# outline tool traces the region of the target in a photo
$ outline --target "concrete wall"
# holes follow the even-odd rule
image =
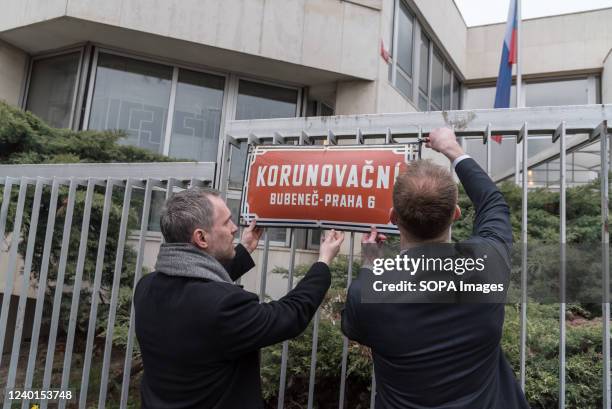
[[[21,50],[0,40],[0,99],[14,105],[18,105],[23,84],[25,80],[26,66],[28,58],[27,54]]]
[[[608,53],[603,63],[603,69],[601,81],[602,91],[602,103],[612,103],[612,47]]]
[[[358,82],[341,82],[338,86],[336,109],[336,114],[390,113],[395,112],[411,112],[418,111],[417,105],[401,94],[388,80],[389,67],[378,51],[376,63],[377,72],[375,83],[370,84]],[[425,31],[437,37],[438,42],[453,61],[461,72],[465,69],[465,54],[467,35],[467,27],[454,3],[447,0],[408,0],[408,4],[421,22]],[[382,0],[382,8],[380,18],[380,30],[379,37],[382,41],[385,49],[390,50],[392,46],[393,17],[395,0]]]
[[[375,113],[407,112],[416,111],[416,107],[391,85],[389,78],[389,66],[379,54],[377,65],[378,71],[376,89],[376,104]],[[385,48],[388,50],[392,47],[394,2],[396,0],[383,0],[383,8],[381,16],[381,39],[383,39]]]
[[[33,1],[11,0],[0,0],[0,9],[3,11],[0,14],[0,31],[6,30],[52,19],[65,15],[68,0],[43,0]],[[92,7],[103,7],[95,1],[88,1]]]
[[[466,48],[468,48],[468,29],[454,1],[450,0],[411,0],[413,1],[431,29],[429,33],[435,35],[453,61],[457,66],[460,72],[465,73],[466,69]]]
[[[25,2],[16,0],[1,0],[7,10],[0,18],[0,32],[21,28],[26,25],[42,21],[48,26],[53,18],[70,17],[85,22],[93,22],[195,43],[285,62],[341,73],[363,79],[374,79],[376,75],[375,64],[378,48],[379,14],[375,0],[369,7],[346,1],[313,0],[109,0],[102,2],[87,0],[34,0]],[[49,35],[59,29],[47,27],[44,31]],[[91,40],[83,37],[82,42]]]
[[[603,60],[612,46],[612,8],[557,16],[525,20],[522,25],[522,67],[524,75],[598,69],[601,68]],[[493,78],[497,76],[505,25],[505,23],[468,28],[467,39],[467,67],[465,74],[468,79]]]

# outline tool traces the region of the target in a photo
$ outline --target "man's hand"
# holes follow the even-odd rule
[[[430,148],[445,155],[451,162],[465,153],[464,151],[458,142],[455,134],[450,128],[437,128],[430,132],[428,137],[425,139],[426,143],[426,147]]]
[[[252,253],[257,247],[259,240],[263,233],[263,228],[256,227],[256,220],[254,219],[247,228],[243,231],[241,239],[241,244],[246,248],[249,253]]]
[[[361,251],[362,259],[362,267],[368,268],[372,267],[375,259],[383,257],[383,251],[382,246],[388,238],[384,235],[378,233],[376,227],[372,226],[369,234],[364,234],[361,241],[362,247]]]
[[[344,233],[331,230],[326,235],[322,236],[322,240],[321,240],[319,257],[318,261],[326,263],[329,266],[336,255],[337,255],[340,249],[340,246],[344,239]]]

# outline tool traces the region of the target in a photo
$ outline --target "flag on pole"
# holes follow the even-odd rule
[[[517,50],[518,46],[517,41],[518,16],[517,7],[517,0],[510,0],[508,17],[502,49],[500,65],[496,86],[496,91],[494,108],[510,108],[510,101],[512,81],[512,66],[517,63]],[[502,140],[502,135],[495,135],[490,138],[501,144]]]

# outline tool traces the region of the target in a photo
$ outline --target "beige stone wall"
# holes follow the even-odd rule
[[[612,8],[558,16],[525,20],[522,25],[522,69],[524,75],[599,69],[606,55],[612,46]],[[468,79],[492,78],[497,76],[505,24],[496,24],[469,28],[467,39],[467,68],[464,73]]]
[[[0,40],[0,99],[14,105],[18,105],[25,77],[27,60],[27,54],[24,52]]]
[[[603,63],[603,69],[601,81],[602,91],[602,103],[608,104],[612,102],[612,47],[608,53]]]
[[[45,31],[51,35],[62,32],[61,21],[54,25],[53,19],[68,17],[83,22],[83,36],[91,23],[102,23],[109,26],[162,36],[169,39],[184,40],[189,42],[329,71],[365,79],[374,79],[376,75],[375,60],[378,50],[379,14],[375,1],[365,3],[330,0],[109,0],[102,2],[87,0],[36,0],[28,1],[6,0],[6,9],[0,16],[0,36],[4,30],[7,37],[19,41],[28,42],[25,38],[16,39],[11,30],[44,21]],[[80,38],[72,30],[69,35],[71,41],[94,41],[89,38]],[[58,48],[61,44],[61,37],[55,42]],[[296,77],[295,83],[302,82]]]
[[[67,4],[67,0],[42,0],[32,1],[10,0],[3,0],[0,4],[2,11],[0,14],[0,32],[6,30],[56,18],[65,15]],[[90,4],[93,9],[102,6],[98,3],[105,3],[107,2],[85,1]]]
[[[468,48],[468,29],[458,9],[453,1],[445,0],[413,0],[417,7],[424,17],[434,34],[462,73],[465,73],[466,67],[466,48]]]

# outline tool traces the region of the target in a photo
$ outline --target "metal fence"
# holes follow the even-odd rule
[[[0,166],[0,183],[4,185],[2,204],[0,211],[0,237],[4,238],[13,188],[18,185],[17,200],[13,208],[14,219],[3,291],[2,308],[0,314],[0,346],[4,346],[10,304],[17,275],[18,250],[23,224],[29,224],[19,298],[15,321],[9,367],[6,382],[3,386],[5,408],[11,407],[8,391],[13,389],[32,390],[35,369],[40,362],[37,357],[45,297],[49,285],[48,276],[58,207],[62,208],[64,223],[53,295],[46,354],[40,390],[49,390],[52,386],[64,391],[69,389],[69,379],[73,365],[73,350],[80,298],[84,281],[83,272],[90,231],[97,236],[97,254],[93,279],[87,283],[91,294],[87,335],[80,382],[80,395],[73,397],[72,402],[78,401],[78,407],[86,408],[88,388],[100,298],[105,252],[109,239],[107,235],[112,208],[119,205],[113,194],[122,196],[120,223],[116,246],[116,254],[110,256],[114,263],[100,380],[98,407],[102,408],[106,405],[113,340],[119,294],[119,288],[124,258],[133,192],[141,192],[142,200],[140,204],[141,221],[138,236],[136,265],[133,276],[132,290],[141,276],[144,250],[153,189],[164,191],[167,197],[174,189],[197,185],[210,185],[214,179],[216,165],[212,163],[154,163],[147,164],[11,165]],[[38,283],[24,384],[16,385],[26,306],[41,206],[48,209],[42,256],[39,262]],[[71,298],[60,385],[51,385],[62,298],[66,292]],[[84,195],[80,235],[73,282],[70,289],[64,286],[77,195]],[[121,393],[121,407],[126,407],[130,377],[134,339],[133,325],[134,311],[131,305]],[[103,210],[100,226],[93,226],[90,222],[95,189],[103,198]],[[26,197],[31,197],[31,214],[25,221]],[[59,192],[68,189],[63,202],[58,204]],[[66,408],[67,400],[60,400],[59,407]],[[46,189],[47,203],[40,203]],[[48,400],[41,400],[41,408],[48,406]],[[28,408],[28,400],[22,400],[22,408]]]
[[[512,136],[518,145],[514,171],[497,178],[501,180],[518,174],[522,188],[522,294],[520,325],[520,383],[525,387],[527,332],[527,262],[528,170],[542,163],[542,159],[530,160],[528,153],[528,143],[531,137],[545,135],[552,141],[559,140],[559,151],[544,160],[560,159],[560,221],[559,230],[560,244],[566,241],[566,154],[596,143],[600,146],[601,208],[601,240],[605,244],[602,256],[602,281],[605,289],[609,288],[608,175],[610,163],[610,152],[608,119],[612,117],[612,106],[590,106],[364,115],[321,118],[298,118],[231,122],[225,131],[223,159],[219,167],[220,176],[215,178],[215,163],[187,163],[112,165],[28,165],[0,167],[0,183],[4,185],[0,215],[0,237],[10,238],[0,321],[0,346],[5,345],[11,297],[18,278],[21,283],[11,348],[0,355],[0,362],[9,358],[8,373],[3,389],[31,389],[36,369],[42,370],[42,390],[51,386],[62,297],[71,296],[64,349],[62,373],[59,389],[68,389],[72,367],[78,308],[87,310],[89,315],[77,407],[86,408],[97,319],[99,312],[104,260],[106,251],[109,216],[118,205],[117,195],[122,195],[119,230],[111,282],[97,406],[102,409],[106,405],[115,324],[120,295],[119,290],[131,212],[134,206],[133,193],[137,191],[141,200],[137,204],[140,220],[131,290],[140,277],[153,191],[163,191],[167,197],[173,189],[219,181],[218,188],[227,193],[233,147],[243,144],[332,144],[415,143],[435,127],[450,126],[463,140],[478,139],[487,145],[486,168],[491,171],[490,135]],[[45,294],[49,287],[49,267],[54,237],[60,250],[55,281],[44,370],[36,368]],[[31,269],[36,262],[41,266],[37,280],[32,332],[23,385],[16,384]],[[603,408],[610,408],[610,309],[607,300],[603,304]],[[127,406],[134,340],[133,325],[133,308],[130,301],[128,334],[122,376],[120,408]],[[314,319],[307,405],[308,409],[315,407],[318,332],[321,315],[319,310]],[[560,408],[564,407],[565,387],[565,304],[560,305]],[[285,341],[282,346],[278,408],[284,408],[288,368],[289,344]],[[340,373],[339,409],[346,407],[348,340],[344,337]],[[78,250],[73,259],[69,255],[75,203],[83,204]],[[270,251],[270,237],[265,233],[262,262],[258,268],[260,276],[259,294],[262,301],[265,295]],[[83,274],[88,241],[98,244],[94,276],[85,280]],[[103,195],[101,222],[92,239],[91,212],[95,196]],[[287,292],[293,287],[297,246],[295,232],[292,228]],[[46,209],[47,220],[43,243],[35,243],[40,209]],[[352,271],[353,250],[355,235],[351,233],[348,271]],[[75,271],[72,285],[64,284],[66,270]],[[62,235],[55,234],[56,219],[64,218]],[[80,296],[85,288],[91,295],[91,303],[84,303]],[[374,407],[376,383],[372,374],[371,407]],[[40,260],[34,260],[36,245],[42,246]],[[23,275],[19,275],[18,260],[23,257]],[[21,237],[26,224],[29,230],[28,237]],[[12,224],[12,234],[5,234],[6,227]],[[11,407],[5,393],[4,408]],[[347,289],[351,282],[351,274],[347,274]],[[565,262],[562,254],[561,265],[564,274]]]

